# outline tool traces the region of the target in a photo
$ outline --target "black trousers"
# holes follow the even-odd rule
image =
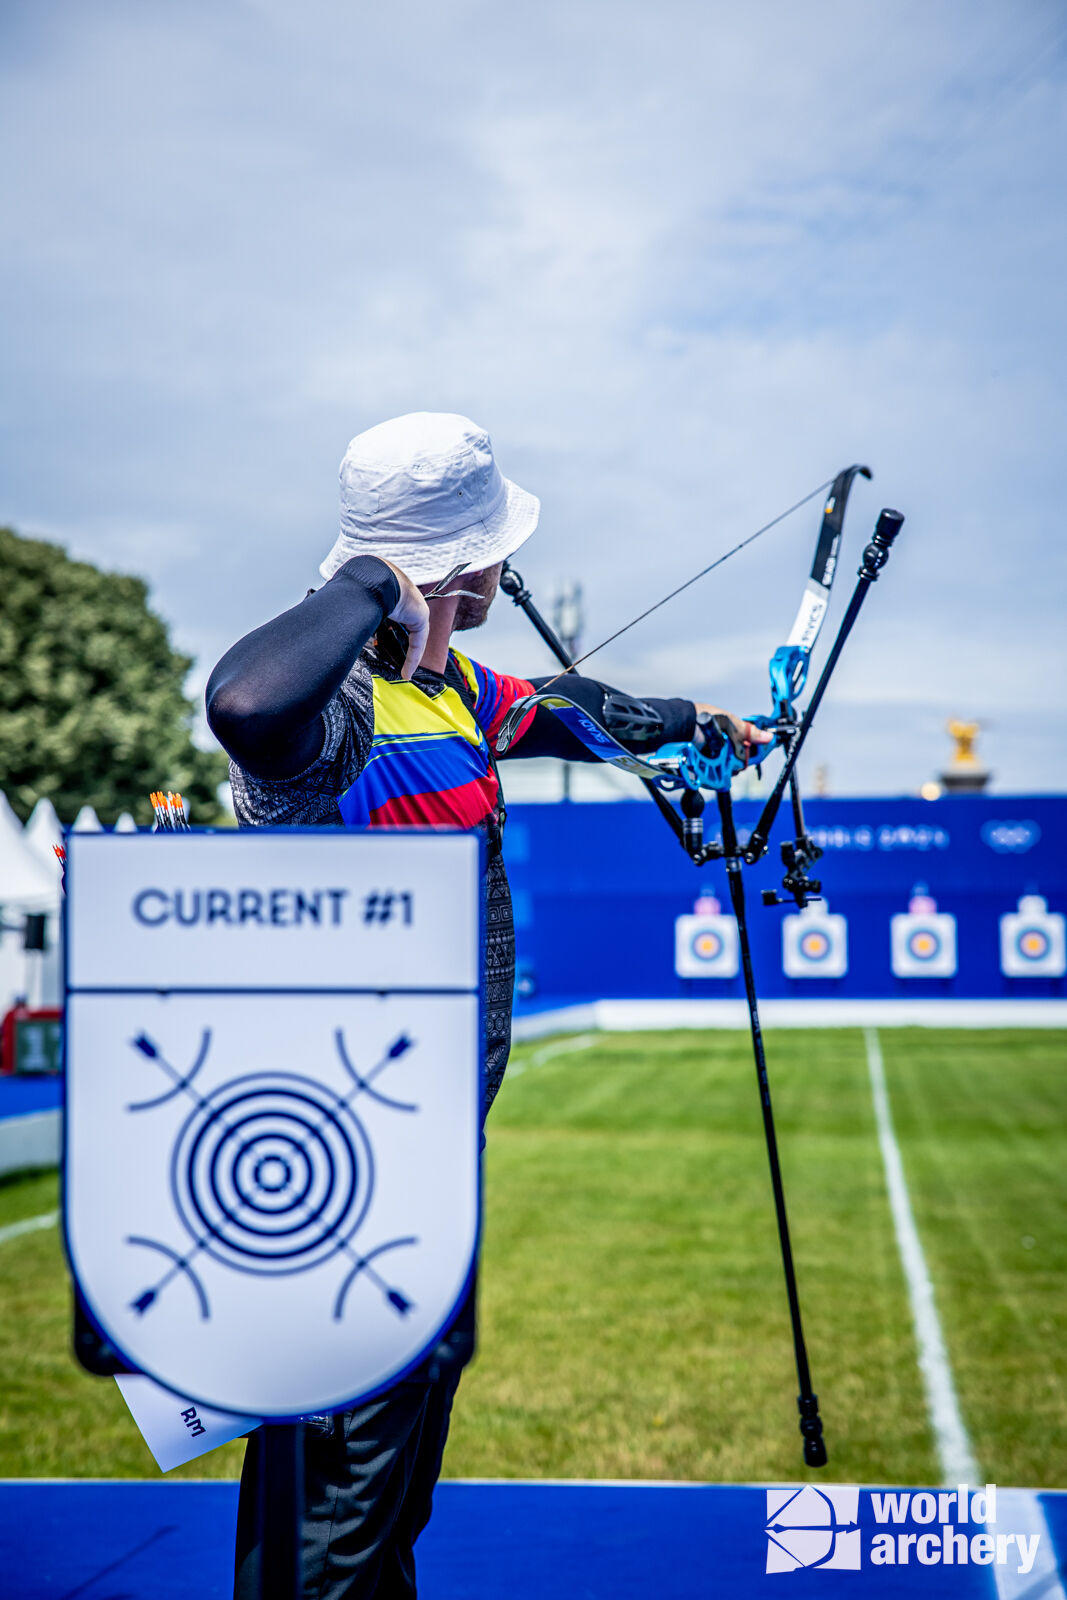
[[[362,1407],[335,1415],[329,1434],[311,1425],[305,1427],[305,1507],[302,1548],[305,1600],[412,1600],[416,1595],[414,1543],[430,1517],[433,1489],[439,1475],[453,1400],[463,1367],[451,1362],[434,1378],[413,1376]],[[257,1600],[260,1557],[257,1522],[260,1469],[259,1435],[250,1436],[240,1486],[234,1600]]]

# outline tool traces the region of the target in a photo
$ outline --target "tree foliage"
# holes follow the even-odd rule
[[[196,823],[220,819],[216,789],[227,773],[223,755],[198,749],[191,736],[196,707],[183,691],[192,660],[172,648],[165,623],[148,608],[146,584],[136,577],[102,572],[87,563],[73,561],[60,546],[19,536],[12,529],[0,528],[0,787],[24,820],[39,797],[49,796],[62,820],[71,822],[82,805],[89,802],[106,824],[128,809],[141,825],[151,822],[148,792],[160,788],[181,791]]]

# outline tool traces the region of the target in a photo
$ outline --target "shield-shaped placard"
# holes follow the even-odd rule
[[[279,862],[263,834],[168,841],[163,863],[155,840],[72,835],[65,1216],[70,1261],[91,1314],[131,1365],[185,1396],[225,1411],[277,1417],[337,1409],[383,1389],[423,1360],[464,1301],[473,1268],[479,1228],[480,1061],[478,848],[474,840],[411,838],[406,856],[391,856],[385,876],[373,836],[333,833],[329,852]],[[132,906],[185,905],[240,905],[240,895],[311,897],[326,885],[349,916],[327,923],[310,921],[303,946],[291,921],[277,923],[289,946],[287,987],[277,985],[278,960],[269,954],[270,984],[254,989],[234,921],[235,958],[207,989],[194,924],[171,923],[155,957],[122,961]],[[378,919],[388,896],[401,910],[393,957],[369,960],[375,992],[359,985],[368,906]],[[166,953],[175,975],[165,991],[123,987],[132,967],[140,980]],[[348,939],[352,954],[350,987],[312,987],[340,969],[336,942]],[[116,950],[112,983],[98,949],[86,956],[88,918]],[[182,985],[181,939],[187,936],[195,987]],[[227,972],[240,973],[240,988],[226,989]],[[103,871],[102,850],[113,851],[112,872]]]

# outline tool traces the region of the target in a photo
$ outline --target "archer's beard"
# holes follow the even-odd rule
[[[462,596],[459,601],[454,617],[452,631],[468,631],[479,628],[486,621],[493,597],[486,598],[480,597],[476,599],[469,596]]]

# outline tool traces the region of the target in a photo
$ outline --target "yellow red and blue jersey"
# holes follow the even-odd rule
[[[489,747],[513,702],[534,691],[530,681],[495,672],[452,649],[444,676],[419,674],[425,686],[431,678],[433,693],[419,683],[373,674],[373,734],[370,752],[359,776],[337,801],[343,820],[349,826],[423,826],[476,827],[496,810],[500,790]]]

